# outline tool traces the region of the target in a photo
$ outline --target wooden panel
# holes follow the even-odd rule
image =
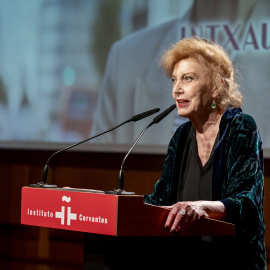
[[[22,270],[43,269],[43,270],[50,269],[60,270],[65,269],[82,269],[83,261],[83,233],[72,232],[68,233],[65,231],[37,227],[18,225],[1,225],[0,228],[1,237],[0,254],[0,269],[18,269]]]
[[[81,269],[82,262],[83,236],[72,232],[31,227],[23,228],[25,226],[20,225],[20,211],[21,187],[33,183],[40,181],[43,168],[52,151],[24,150],[8,150],[2,149],[0,157],[1,184],[0,195],[1,200],[0,209],[0,230],[1,234],[0,257],[0,269],[53,269],[57,270],[66,269]],[[66,186],[107,190],[113,190],[117,185],[119,171],[124,154],[76,152],[68,152],[60,155],[54,159],[49,170],[48,183],[56,183],[59,187]],[[125,175],[125,190],[129,191],[133,191],[137,194],[150,194],[153,190],[154,183],[160,177],[162,164],[164,159],[164,155],[154,155],[132,154],[126,161],[124,169]],[[265,202],[266,244],[269,263],[270,261],[270,158],[265,161]],[[68,258],[68,263],[70,267],[66,267],[63,257]]]

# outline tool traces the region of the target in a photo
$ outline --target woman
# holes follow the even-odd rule
[[[170,142],[166,159],[163,165],[162,176],[155,186],[153,194],[145,196],[145,202],[160,206],[165,206],[170,210],[165,227],[173,233],[185,230],[199,219],[205,217],[227,221],[236,224],[236,235],[232,238],[223,237],[210,239],[210,243],[202,247],[205,254],[214,250],[221,256],[216,262],[220,266],[214,265],[214,269],[221,269],[221,265],[226,269],[265,269],[266,265],[264,241],[264,233],[265,229],[263,211],[263,163],[262,142],[255,123],[252,117],[242,113],[240,107],[242,103],[242,96],[236,83],[233,65],[225,52],[219,45],[197,37],[192,37],[180,41],[164,54],[161,60],[162,66],[168,76],[172,79],[173,85],[172,95],[176,102],[178,114],[191,120],[179,127]],[[205,242],[200,239],[200,244]]]

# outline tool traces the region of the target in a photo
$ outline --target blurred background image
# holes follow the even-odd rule
[[[51,143],[76,142],[113,127],[136,114],[157,107],[165,109],[174,102],[170,99],[171,81],[165,77],[158,64],[160,53],[181,38],[196,35],[219,42],[229,53],[239,72],[239,80],[244,92],[244,111],[252,115],[258,124],[266,151],[270,148],[270,132],[268,121],[270,114],[268,103],[270,96],[268,79],[270,40],[270,27],[269,22],[270,2],[265,0],[258,1],[252,0],[225,1],[207,0],[167,0],[32,0],[0,0],[0,147],[7,147],[52,148]],[[151,120],[145,119],[139,123],[119,129],[115,132],[92,141],[97,147],[114,150],[115,144],[124,145],[132,143],[139,133]],[[175,115],[146,133],[139,144],[159,147],[163,151],[177,126],[186,120]],[[157,132],[161,132],[157,141],[153,140],[153,135]],[[92,145],[83,147],[91,149]],[[162,134],[163,129],[168,131]]]

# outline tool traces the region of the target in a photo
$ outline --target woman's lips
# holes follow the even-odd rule
[[[179,107],[187,107],[188,106],[190,102],[187,100],[183,99],[179,99],[177,100],[178,106]]]

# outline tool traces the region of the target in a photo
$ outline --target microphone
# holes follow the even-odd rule
[[[46,182],[48,174],[49,164],[52,158],[56,155],[68,150],[69,149],[79,145],[90,140],[100,136],[114,130],[123,125],[130,122],[135,122],[139,120],[140,120],[160,111],[159,107],[145,112],[136,115],[129,119],[114,127],[96,135],[79,142],[71,145],[63,149],[57,151],[52,154],[47,161],[47,162],[43,170],[41,181],[36,184],[32,184],[28,185],[31,187],[46,188],[57,188],[57,186],[55,185],[50,185],[46,184]]]
[[[147,129],[154,124],[156,124],[158,123],[164,118],[173,110],[175,109],[176,105],[174,104],[168,108],[153,119],[153,121],[147,126],[143,130],[139,135],[128,152],[125,156],[122,162],[121,167],[119,174],[118,183],[118,187],[116,190],[112,191],[107,191],[104,193],[108,194],[112,194],[121,195],[119,194],[125,195],[129,195],[136,194],[133,192],[127,192],[123,190],[124,184],[124,179],[123,166],[125,161],[128,156],[140,139]]]

